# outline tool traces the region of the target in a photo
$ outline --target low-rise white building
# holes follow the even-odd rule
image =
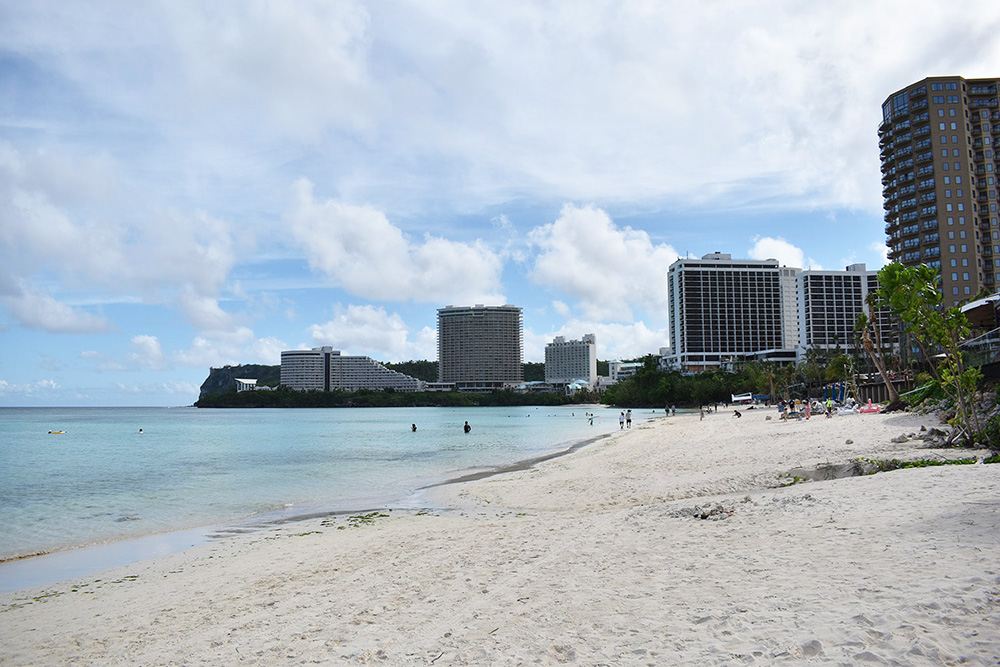
[[[392,389],[398,391],[423,391],[424,383],[416,378],[391,370],[367,356],[347,356],[329,346],[305,350],[284,351],[281,355],[281,384],[299,390],[347,391]]]

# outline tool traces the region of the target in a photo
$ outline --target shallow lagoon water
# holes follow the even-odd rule
[[[618,431],[618,410],[588,406],[557,407],[292,409],[230,410],[183,408],[4,408],[0,415],[0,559],[144,537],[160,545],[164,534],[195,528],[373,507],[419,507],[419,488],[477,470],[487,470],[566,448],[574,442]],[[635,424],[653,415],[635,411]],[[474,428],[466,435],[461,428],[467,419]],[[592,427],[585,414],[597,414]]]

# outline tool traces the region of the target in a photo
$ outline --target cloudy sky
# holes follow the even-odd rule
[[[881,102],[892,92],[929,75],[1000,76],[1000,4],[993,0],[871,0],[807,3],[796,0],[461,2],[451,0],[162,2],[0,0],[0,405],[186,405],[194,401],[210,366],[241,363],[278,364],[280,350],[325,345],[386,361],[435,358],[436,309],[446,305],[513,303],[523,308],[526,361],[540,361],[551,337],[596,333],[601,359],[635,357],[668,345],[664,272],[678,256],[718,252],[836,270],[856,261],[878,268],[885,261],[877,139]]]

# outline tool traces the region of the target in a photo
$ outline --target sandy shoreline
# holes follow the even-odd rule
[[[0,596],[0,664],[209,664],[340,663],[425,664],[769,664],[783,661],[822,664],[996,664],[1000,651],[1000,465],[944,466],[775,488],[785,471],[864,458],[952,458],[968,452],[923,449],[921,441],[894,443],[890,439],[937,425],[932,417],[909,415],[858,415],[780,424],[753,410],[738,420],[727,414],[665,418],[532,468],[432,490],[434,500],[455,510],[311,520],[210,544],[70,582]],[[692,518],[693,507],[712,508],[717,521]]]

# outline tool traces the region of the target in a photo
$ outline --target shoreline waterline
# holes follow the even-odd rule
[[[949,458],[956,451],[931,448],[917,435],[936,418],[922,415],[857,415],[788,423],[751,413],[738,420],[725,414],[658,420],[533,468],[435,488],[432,499],[460,511],[419,512],[307,522],[261,535],[232,539],[50,587],[0,596],[5,626],[5,664],[125,663],[370,664],[586,663],[591,664],[679,663],[715,665],[751,662],[993,664],[1000,653],[997,551],[1000,545],[1000,465],[948,465],[782,486],[781,472],[863,457],[885,460]]]
[[[575,453],[588,446],[609,438],[620,436],[629,431],[614,431],[580,439],[554,443],[555,448],[542,454],[496,466],[478,466],[450,472],[442,479],[421,485],[403,494],[360,506],[312,507],[307,506],[276,508],[222,522],[199,526],[192,526],[90,544],[76,545],[44,552],[14,556],[0,561],[0,593],[9,593],[40,586],[47,586],[131,564],[185,551],[199,546],[248,534],[262,532],[278,527],[322,519],[388,511],[404,513],[432,510],[448,510],[453,508],[430,502],[428,492],[439,488],[530,469],[538,464]]]

